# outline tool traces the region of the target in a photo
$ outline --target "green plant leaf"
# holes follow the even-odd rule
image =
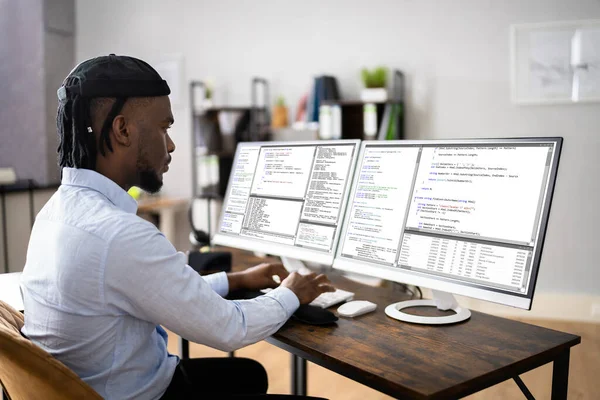
[[[387,77],[388,71],[386,67],[380,66],[372,70],[365,68],[361,69],[361,76],[363,83],[366,88],[385,88],[387,85]]]

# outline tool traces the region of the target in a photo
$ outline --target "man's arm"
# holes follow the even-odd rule
[[[228,273],[221,272],[202,276],[216,293],[223,297],[231,291],[242,289],[261,290],[267,288],[276,288],[279,283],[290,275],[281,264],[262,263],[256,266],[249,268],[245,271]],[[274,275],[280,278],[278,282],[273,280]]]
[[[280,287],[257,299],[241,301],[227,301],[217,294],[199,274],[186,264],[186,256],[178,251],[152,226],[144,222],[127,225],[127,231],[117,237],[110,243],[106,261],[105,284],[105,300],[108,306],[137,318],[162,325],[187,339],[226,351],[230,351],[261,340],[276,332],[298,307],[299,299],[288,287]]]

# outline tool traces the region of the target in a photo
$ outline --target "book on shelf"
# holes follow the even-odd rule
[[[391,115],[392,107],[390,107],[390,104],[386,104],[384,110],[382,119],[377,137],[377,140],[385,140],[387,136],[390,119]]]
[[[323,75],[315,78],[307,101],[306,122],[319,121],[320,106],[327,100],[339,100],[340,95],[336,77]]]

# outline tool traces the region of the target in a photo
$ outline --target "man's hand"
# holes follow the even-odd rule
[[[233,273],[228,274],[229,286],[230,291],[241,289],[259,290],[267,288],[275,288],[279,286],[279,282],[276,282],[273,278],[273,276],[278,276],[280,282],[287,278],[289,274],[282,264],[275,264],[263,263],[241,272]]]
[[[323,274],[318,275],[314,273],[306,275],[301,275],[296,272],[293,272],[281,282],[281,286],[286,287],[293,291],[298,298],[301,304],[307,304],[311,302],[322,293],[336,291],[327,277]]]

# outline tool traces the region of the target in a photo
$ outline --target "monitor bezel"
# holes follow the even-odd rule
[[[328,265],[332,265],[337,249],[344,219],[350,191],[354,176],[358,155],[361,149],[360,145],[361,141],[357,139],[347,139],[345,140],[323,140],[289,141],[249,142],[243,142],[238,144],[232,166],[232,171],[229,178],[227,189],[219,219],[219,225],[212,239],[212,243],[220,245],[283,257],[287,257],[309,262]],[[342,144],[354,144],[355,148],[350,165],[350,169],[346,186],[346,193],[343,197],[340,213],[340,222],[334,236],[332,251],[328,253],[310,249],[300,248],[296,246],[260,240],[260,239],[242,237],[219,232],[231,190],[231,176],[234,172],[241,149],[246,147],[310,145],[322,146],[327,145],[339,145]]]
[[[548,183],[540,220],[528,289],[525,295],[514,293],[502,292],[439,279],[423,273],[415,272],[409,273],[403,270],[366,261],[358,261],[341,256],[343,238],[346,234],[348,221],[348,210],[345,214],[333,266],[334,269],[377,277],[384,279],[428,288],[525,309],[530,310],[534,295],[550,212],[562,146],[563,137],[523,137],[522,138],[466,139],[440,140],[416,140],[378,141],[363,141],[355,169],[357,170],[366,150],[370,146],[464,145],[506,144],[517,143],[547,143],[555,145],[548,178]],[[350,199],[354,198],[358,180],[359,174],[355,172],[347,205],[349,209]]]

